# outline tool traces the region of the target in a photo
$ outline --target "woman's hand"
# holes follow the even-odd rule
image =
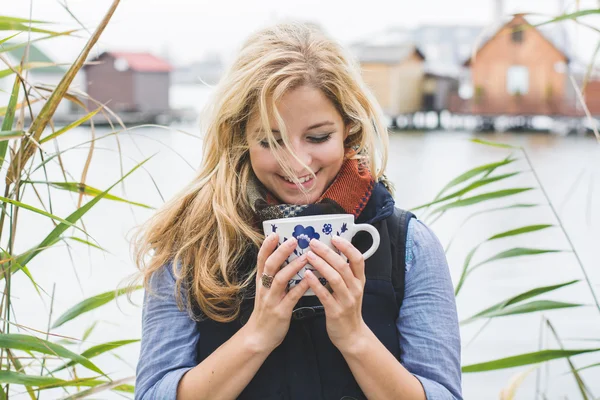
[[[264,241],[259,251],[257,259],[256,293],[254,309],[245,327],[256,337],[257,350],[270,352],[282,343],[289,329],[293,308],[309,287],[306,278],[287,292],[288,281],[299,272],[307,263],[306,255],[300,256],[280,270],[280,268],[297,246],[297,240],[293,237],[288,239],[276,249],[278,242],[278,233],[272,233]],[[262,272],[274,277],[270,288],[264,287],[262,283]]]
[[[365,282],[364,258],[361,252],[354,247],[350,242],[340,237],[334,236],[332,240],[333,245],[337,248],[348,258],[348,263],[338,254],[330,248],[314,238],[310,243],[311,251],[307,253],[308,261],[329,283],[334,292],[332,293],[321,284],[315,275],[308,270],[305,274],[304,281],[308,281],[310,287],[318,297],[325,309],[327,331],[331,341],[342,353],[349,351],[364,338],[369,329],[362,318],[362,304]]]

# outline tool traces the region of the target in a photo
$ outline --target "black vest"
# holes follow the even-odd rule
[[[289,330],[282,344],[273,351],[238,398],[244,400],[310,400],[366,399],[341,353],[331,342],[326,332],[326,321],[323,308],[316,296],[305,296],[295,306]],[[410,219],[415,216],[410,213],[395,208],[393,215],[382,221],[374,223],[380,234],[380,247],[365,263],[366,281],[363,298],[362,313],[364,321],[390,352],[399,360],[400,352],[396,323],[404,292],[404,277],[407,227]],[[242,306],[240,317],[231,323],[220,323],[207,319],[197,323],[200,336],[197,348],[197,359],[199,363],[235,334],[248,319],[252,311],[255,299],[247,299]],[[359,232],[352,241],[357,248],[364,252],[371,246],[372,238],[367,232]]]

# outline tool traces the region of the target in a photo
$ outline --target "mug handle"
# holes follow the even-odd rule
[[[373,226],[369,224],[355,224],[353,231],[353,236],[360,231],[366,231],[372,236],[373,242],[372,246],[363,254],[365,260],[372,256],[378,248],[380,243],[380,236],[378,230]]]

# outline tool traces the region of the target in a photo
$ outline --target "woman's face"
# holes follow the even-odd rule
[[[258,116],[254,115],[247,125],[249,141],[249,152],[252,169],[257,177],[268,190],[284,203],[295,204],[315,203],[335,178],[341,167],[344,159],[344,141],[346,133],[342,117],[333,104],[320,90],[307,86],[301,86],[285,94],[276,105],[283,120],[293,152],[309,167],[310,172],[296,160],[285,147],[274,118],[270,116],[270,127],[282,148],[281,155],[301,181],[307,180],[301,184],[308,192],[308,198],[295,183],[289,181],[283,169],[278,163],[266,139],[266,135],[261,135],[262,128]],[[316,178],[311,178],[310,171],[316,173]]]

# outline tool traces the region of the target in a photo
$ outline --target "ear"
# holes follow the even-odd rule
[[[349,124],[345,124],[344,127],[344,135],[343,139],[344,141],[348,138],[350,130],[350,128]]]

